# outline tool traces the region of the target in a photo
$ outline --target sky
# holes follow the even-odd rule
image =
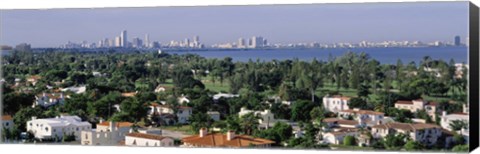
[[[57,47],[70,41],[79,43],[83,41],[96,42],[103,38],[114,39],[123,30],[127,30],[129,42],[135,37],[144,38],[145,34],[149,34],[151,40],[167,43],[173,40],[180,41],[186,38],[192,40],[195,35],[200,36],[200,41],[208,46],[217,43],[236,42],[240,37],[247,38],[254,36],[261,36],[267,39],[269,43],[299,43],[304,42],[335,43],[346,42],[357,43],[361,41],[367,41],[378,42],[387,40],[432,42],[437,40],[453,42],[454,36],[459,35],[463,43],[468,35],[468,2],[419,2],[415,3],[370,3],[348,4],[274,5],[240,6],[220,6],[121,8],[67,9],[19,10],[0,10],[0,44],[13,46],[22,43],[30,43],[34,47]]]

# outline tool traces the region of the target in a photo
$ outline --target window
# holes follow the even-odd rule
[[[56,132],[56,129],[53,129],[53,132]]]
[[[147,143],[146,141],[145,146],[149,146],[148,141]]]
[[[136,140],[134,140],[132,144],[133,145],[137,145]]]
[[[45,127],[45,131],[48,132],[49,131],[48,127]]]
[[[79,128],[77,126],[76,131],[79,131]]]
[[[88,134],[85,134],[85,139],[88,139]]]
[[[6,121],[5,126],[9,126],[9,122],[7,122]]]

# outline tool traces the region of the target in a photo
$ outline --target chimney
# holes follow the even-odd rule
[[[38,118],[36,116],[32,116],[32,120],[36,120]]]
[[[200,137],[203,137],[207,135],[207,133],[208,133],[206,128],[204,127],[200,129],[199,133]]]
[[[446,116],[447,114],[447,112],[446,111],[442,111],[442,116]]]
[[[227,140],[229,141],[235,138],[235,132],[230,130],[230,131],[227,132]]]
[[[111,132],[115,131],[116,125],[115,127],[116,123],[112,121],[109,121],[109,131]]]

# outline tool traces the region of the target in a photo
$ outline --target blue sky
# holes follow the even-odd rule
[[[87,9],[16,10],[1,10],[0,19],[1,40],[0,44],[13,45],[25,42],[31,43],[33,47],[56,47],[69,41],[78,42],[84,41],[95,42],[104,38],[112,39],[120,34],[121,30],[127,30],[129,42],[134,37],[142,38],[146,34],[150,34],[150,40],[155,40],[163,43],[172,40],[182,40],[199,34],[201,42],[208,44],[234,42],[240,37],[262,36],[272,43],[283,43],[316,42],[323,43],[373,41],[394,40],[418,40],[426,42],[431,42],[436,40],[445,41],[452,41],[455,35],[460,35],[463,42],[468,33],[468,2],[423,2],[421,3],[386,3],[340,4],[286,5],[236,6],[180,7],[119,8]]]

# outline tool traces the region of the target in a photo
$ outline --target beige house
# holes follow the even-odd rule
[[[343,110],[348,110],[349,108],[348,104],[349,104],[351,98],[349,97],[342,96],[338,95],[333,95],[335,96],[327,96],[323,97],[323,106],[325,109],[325,110],[336,113]]]
[[[125,135],[131,130],[131,125],[132,127],[133,123],[125,122],[113,122],[109,121],[111,122],[104,122],[97,124],[97,129],[92,130],[88,131],[82,131],[81,134],[81,144],[84,145],[117,145],[122,141],[125,139]]]
[[[377,112],[369,110],[361,110],[356,108],[352,110],[343,110],[338,113],[340,117],[345,118],[349,118],[347,117],[351,116],[356,120],[358,121],[360,125],[365,126],[371,126],[384,123],[383,122],[384,117],[384,113],[382,112]]]
[[[410,137],[412,140],[420,142],[427,145],[431,145],[435,144],[440,137],[445,133],[449,134],[449,132],[441,128],[440,126],[432,124],[427,124],[419,123],[415,124],[405,123],[399,123],[393,122],[395,123],[389,123],[373,126],[371,132],[373,137],[376,138],[383,138],[387,136],[389,134],[396,134],[401,133],[406,135]]]
[[[327,132],[322,134],[323,136],[323,143],[334,144],[343,144],[343,141],[346,136],[352,136],[354,137],[358,135],[359,134],[359,130],[355,128],[344,128],[342,129],[337,131]]]
[[[174,141],[171,137],[167,137],[159,135],[154,134],[134,133],[127,133],[125,137],[125,145],[130,146],[143,146],[150,147],[148,146],[155,147],[169,147],[174,146]]]
[[[422,99],[418,99],[416,100],[410,100],[412,101],[404,100],[400,100],[396,102],[395,103],[395,108],[399,109],[403,109],[411,111],[413,113],[414,113],[420,110],[425,110],[430,117],[431,117],[432,121],[435,121],[436,119],[436,113],[438,112],[437,107],[437,103],[433,102],[429,102]]]

